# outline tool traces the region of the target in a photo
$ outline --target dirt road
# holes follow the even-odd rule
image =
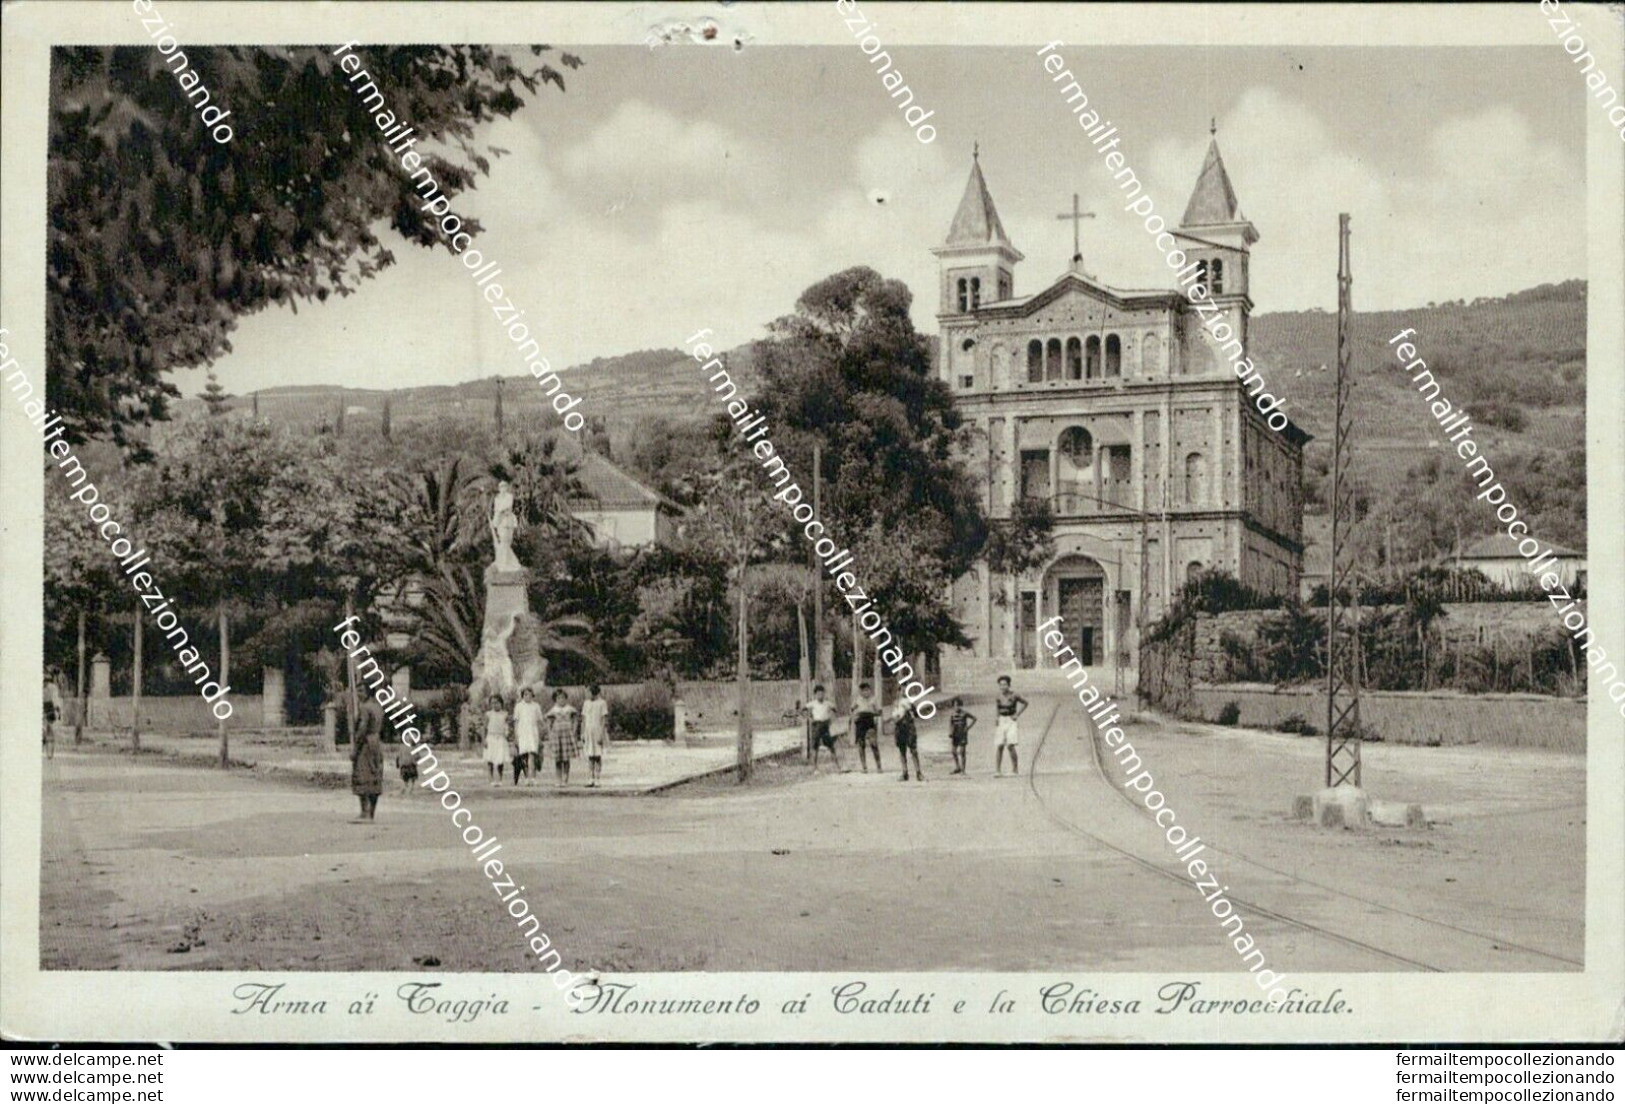
[[[578,800],[490,789],[476,776],[455,779],[478,823],[504,840],[503,857],[572,970],[1235,970],[1239,960],[1201,898],[1183,881],[1155,826],[1120,798],[1096,767],[1075,702],[1038,697],[1024,727],[1024,772],[1049,728],[1034,776],[994,778],[989,736],[973,738],[970,775],[951,777],[942,723],[922,732],[927,782],[900,782],[896,773],[810,775],[801,764],[770,766],[748,791],[715,782],[656,797]],[[376,824],[351,825],[352,797],[117,755],[61,752],[46,766],[40,961],[47,968],[89,969],[534,970],[534,961],[437,802],[385,794]],[[1183,819],[1226,853],[1215,859],[1236,899],[1254,904],[1246,925],[1279,970],[1572,969],[1580,957],[1581,866],[1551,857],[1583,853],[1583,761],[1575,757],[1524,758],[1460,748],[1430,763],[1432,783],[1458,797],[1455,819],[1427,831],[1327,834],[1286,821],[1292,772],[1313,775],[1308,742],[1142,724],[1133,737]],[[1393,749],[1375,770],[1414,777],[1440,749]]]

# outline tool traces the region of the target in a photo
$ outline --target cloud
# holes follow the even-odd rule
[[[771,156],[743,137],[707,120],[684,120],[663,109],[640,100],[625,101],[586,138],[565,150],[561,158],[564,171],[578,182],[646,197],[707,193],[746,197],[755,192],[776,190],[784,184]]]
[[[1336,139],[1324,120],[1309,108],[1269,87],[1246,91],[1220,123],[1218,142],[1243,212],[1258,227],[1262,240],[1253,249],[1252,294],[1261,311],[1335,306],[1337,214],[1350,212],[1358,309],[1407,307],[1434,300],[1518,290],[1543,281],[1563,279],[1584,268],[1583,244],[1577,235],[1553,232],[1552,210],[1584,211],[1583,173],[1552,144],[1541,141],[1520,113],[1504,107],[1439,120],[1428,143],[1404,169],[1381,173],[1357,150]],[[1160,204],[1181,215],[1209,141],[1201,139],[1158,143],[1148,161],[1148,172]]]
[[[927,333],[936,329],[938,263],[928,250],[942,240],[966,185],[970,150],[920,144],[901,120],[886,114],[820,163],[814,178],[777,142],[794,138],[679,116],[636,98],[622,103],[600,122],[553,139],[533,116],[495,122],[488,142],[512,150],[456,206],[489,228],[479,247],[504,267],[500,280],[555,368],[642,348],[672,346],[701,326],[714,329],[719,347],[754,339],[818,279],[859,263],[905,282],[915,295],[914,322]],[[1356,308],[1370,311],[1515,290],[1584,272],[1584,167],[1515,111],[1498,105],[1440,118],[1407,155],[1376,163],[1333,121],[1280,90],[1261,86],[1244,91],[1220,120],[1219,142],[1242,208],[1263,235],[1252,256],[1252,296],[1260,311],[1336,306],[1337,213],[1353,214]],[[297,317],[271,310],[245,321],[221,378],[238,393],[285,379],[289,347],[303,364],[332,366],[353,387],[412,385],[524,370],[461,264],[443,252],[396,247],[401,262],[358,295]],[[1074,189],[1097,218],[1082,225],[1086,267],[1116,288],[1170,287],[1169,271],[1098,154],[1078,133],[1039,140],[1066,143],[1066,173],[1021,173],[1013,161],[983,160],[1007,232],[1029,259],[1016,268],[1018,294],[1039,292],[1065,271],[1071,252],[1070,228],[1055,218]],[[1162,141],[1148,128],[1123,134],[1121,148],[1168,223],[1181,216],[1209,143],[1206,133]]]

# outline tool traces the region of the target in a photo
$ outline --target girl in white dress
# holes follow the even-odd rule
[[[500,785],[506,764],[509,760],[508,740],[509,717],[500,695],[492,695],[488,701],[486,716],[486,730],[484,755],[491,787]]]
[[[600,687],[595,683],[588,686],[588,697],[581,709],[584,750],[589,762],[590,772],[589,788],[598,786],[602,768],[603,757],[609,741],[607,727],[607,703],[600,695]]]
[[[514,707],[513,718],[518,754],[515,760],[515,784],[519,785],[521,769],[525,773],[525,785],[535,786],[540,762],[541,734],[543,712],[531,689],[527,687],[521,693],[521,699]]]

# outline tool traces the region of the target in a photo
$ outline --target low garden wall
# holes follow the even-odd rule
[[[181,696],[142,696],[139,704],[142,730],[180,732],[217,730],[219,722],[212,713],[211,705],[197,693]],[[105,698],[91,698],[87,700],[89,728],[121,730],[131,727],[133,699],[127,695]],[[260,695],[227,694],[226,699],[233,705],[233,712],[227,723],[228,728],[260,728],[263,721],[263,702]],[[66,711],[71,723],[74,706],[69,702]]]
[[[1546,748],[1583,754],[1586,746],[1586,701],[1531,695],[1499,694],[1468,695],[1446,692],[1361,691],[1361,723],[1387,741],[1406,745],[1449,746],[1472,744]],[[1191,713],[1213,721],[1226,703],[1235,702],[1241,710],[1237,723],[1247,727],[1271,729],[1292,713],[1303,717],[1324,735],[1325,723],[1324,687],[1276,688],[1254,684],[1198,685],[1191,687]]]

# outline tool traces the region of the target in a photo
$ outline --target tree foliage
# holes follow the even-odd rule
[[[231,350],[229,336],[240,318],[268,307],[348,293],[395,260],[379,229],[384,223],[405,241],[426,247],[444,244],[373,118],[325,47],[186,47],[187,62],[204,80],[214,105],[230,109],[235,138],[216,143],[160,53],[151,47],[60,47],[52,56],[49,137],[47,252],[48,396],[73,441],[106,434],[124,443],[127,426],[164,418],[177,390],[167,374],[207,363]],[[491,165],[474,138],[478,125],[511,114],[546,82],[564,88],[562,73],[544,61],[525,68],[506,52],[480,46],[397,46],[366,49],[365,64],[391,110],[410,122],[427,147],[421,156],[445,193],[455,197]],[[580,60],[565,53],[559,63],[574,68]]]
[[[877,607],[908,650],[967,642],[946,601],[948,585],[989,551],[990,531],[977,481],[960,461],[972,439],[947,385],[933,375],[929,341],[915,330],[909,313],[912,297],[905,285],[860,266],[829,276],[801,294],[794,313],[776,320],[756,355],[763,386],[757,404],[775,427],[775,443],[810,496],[812,444],[820,444],[823,482],[822,519],[839,544],[852,546]],[[1006,567],[1023,568],[1046,547],[1049,517],[1023,513],[1002,527],[992,550]]]

